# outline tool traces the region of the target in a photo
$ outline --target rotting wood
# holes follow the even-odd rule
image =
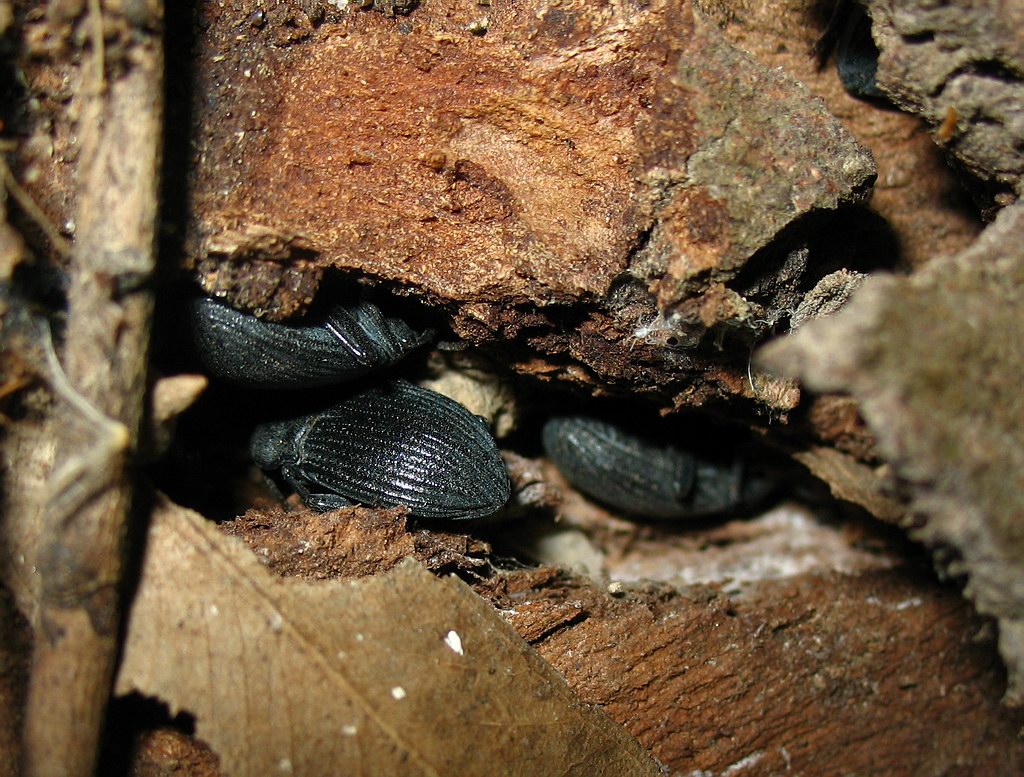
[[[149,284],[154,271],[162,113],[163,50],[157,14],[143,19],[120,19],[133,29],[127,49],[115,51],[102,44],[104,18],[99,2],[92,2],[85,22],[94,32],[91,47],[82,53],[75,242],[71,252],[68,325],[63,351],[69,388],[56,392],[74,400],[60,405],[58,456],[45,501],[37,515],[45,541],[38,558],[39,594],[34,620],[35,638],[24,738],[25,773],[31,777],[85,777],[92,774],[118,646],[123,541],[133,502],[131,463],[143,414],[153,297]],[[60,383],[59,365],[53,378]]]
[[[940,696],[929,698],[920,699],[923,704],[922,709],[934,709],[938,707],[942,707],[949,708],[949,703],[946,699],[944,693]],[[911,716],[908,717],[912,724],[897,728],[897,733],[902,733],[908,731],[912,732],[915,729],[920,730],[924,728],[922,719],[915,719]],[[834,694],[841,698],[849,698],[843,695],[843,691],[849,691],[853,684],[846,685],[838,684],[840,685],[829,684],[820,690],[825,691],[836,691],[837,688],[841,689]],[[728,748],[724,747],[714,753],[715,758],[720,760],[715,765],[725,767],[731,763],[725,760],[728,753]],[[919,692],[911,688],[908,692],[903,686],[896,689],[899,692],[885,698],[901,698],[907,695],[918,693]],[[957,731],[963,736],[967,736],[968,727],[966,725],[955,729],[950,723],[947,731]],[[905,618],[906,616],[902,614],[902,610],[897,612],[893,607],[887,608],[892,611],[890,616],[893,620]],[[966,716],[970,716],[970,704],[964,704],[963,706],[952,710],[954,715],[959,714],[959,710],[963,709]],[[995,737],[994,745],[990,740],[986,745],[990,752],[993,748],[997,748],[1001,746],[1001,740]],[[777,762],[777,758],[781,758],[781,753],[776,753],[772,752],[771,757],[776,758],[776,763],[780,769],[784,766],[788,766],[787,757],[783,760],[787,762],[784,765]],[[717,741],[714,737],[720,734],[722,738],[728,737],[728,732],[724,733],[718,732],[712,732],[712,741]],[[870,746],[870,740],[867,740],[868,744],[862,751],[864,755],[865,759],[870,758],[871,754],[866,751]],[[851,736],[859,732],[859,727],[855,726],[851,726],[846,730],[851,732]],[[882,742],[891,742],[893,737],[884,738],[880,733],[877,741]],[[880,674],[885,671],[884,668],[887,664],[884,661],[878,664]],[[229,82],[231,87],[237,86],[240,79],[237,77]],[[715,638],[716,634],[715,630],[708,630],[709,635],[708,639],[711,640]],[[858,657],[851,653],[847,653],[848,656],[853,656],[849,659],[852,663],[856,663]],[[792,683],[792,676],[787,676],[783,682],[787,681]],[[877,766],[877,762],[867,762],[867,766]],[[829,741],[828,744],[839,745],[841,742]],[[709,642],[710,650],[714,648],[715,642]],[[780,704],[777,711],[784,709],[785,704]],[[954,738],[950,736],[942,741],[950,741]],[[642,351],[644,346],[638,345],[637,350]],[[816,764],[821,768],[821,760],[819,759]],[[825,752],[824,749],[816,751],[820,754]],[[820,597],[820,601],[826,601],[826,597]],[[906,601],[905,599],[900,599],[898,603]],[[892,747],[893,751],[897,749],[890,744],[889,747]],[[906,683],[905,677],[900,683]],[[793,630],[784,630],[783,635],[787,632]],[[762,762],[763,767],[769,762]],[[952,759],[947,763],[953,763],[954,759]],[[843,762],[849,766],[848,760]],[[815,682],[819,679],[815,676],[814,680]],[[726,644],[719,641],[719,645]],[[986,673],[987,678],[991,673]],[[891,685],[888,690],[893,690]],[[951,631],[944,628],[943,631]],[[955,700],[955,694],[953,694],[953,700]],[[914,178],[915,183],[919,180]],[[938,629],[936,633],[941,633]],[[997,682],[992,685],[997,686]],[[1011,736],[1008,732],[1007,737]],[[718,657],[713,655],[714,659]],[[749,666],[744,663],[743,666]],[[1005,731],[1000,728],[999,731]],[[950,720],[947,717],[946,721]],[[1010,759],[1005,760],[1010,762]],[[958,632],[955,634],[962,634]],[[786,750],[787,753],[791,751]],[[755,765],[751,767],[753,769]],[[882,747],[881,743],[879,746]]]
[[[1022,12],[1020,3],[960,1],[937,4],[920,0],[872,0],[866,4],[872,23],[872,35],[879,48],[877,80],[880,88],[902,109],[919,116],[934,128],[934,139],[956,163],[977,177],[992,210],[1015,201],[1024,191],[1020,149],[1024,138],[1024,80],[1021,76],[1024,58],[1020,32]]]
[[[268,10],[264,24],[239,26],[237,11],[212,4],[201,6],[202,32],[196,39],[190,222],[184,239],[185,259],[203,290],[277,320],[306,308],[328,272],[396,290],[445,311],[458,338],[486,349],[515,372],[617,393],[646,394],[675,409],[736,399],[780,414],[793,407],[797,394],[746,374],[751,344],[779,321],[798,280],[811,281],[826,258],[798,251],[814,230],[799,221],[863,199],[875,170],[869,155],[797,82],[748,58],[685,0],[658,0],[640,8],[626,2],[576,2],[557,8],[539,0],[493,7],[486,37],[466,30],[480,10],[451,0],[418,5],[406,19],[330,8],[299,42],[273,45],[286,31]]]
[[[583,700],[600,706],[677,774],[726,774],[735,763],[749,763],[739,774],[913,774],[947,774],[970,762],[974,773],[1018,775],[1024,760],[1024,749],[1017,735],[1023,716],[998,704],[1006,680],[995,654],[992,628],[952,591],[935,585],[926,572],[907,566],[852,575],[815,574],[749,583],[740,593],[724,591],[724,584],[675,589],[648,582],[617,586],[611,594],[580,577],[552,574],[552,569],[526,570],[490,579],[476,587],[496,605],[515,629],[549,661]]]
[[[1024,707],[1024,536],[1019,519],[1024,509],[1021,475],[1024,470],[1024,411],[1018,379],[1024,364],[1020,312],[1024,273],[1024,254],[1019,239],[1024,227],[1024,204],[1007,207],[970,248],[954,256],[937,259],[907,279],[876,274],[854,295],[849,306],[835,316],[810,323],[793,336],[770,343],[758,354],[762,364],[780,373],[800,377],[812,391],[847,391],[859,401],[863,415],[910,506],[910,514],[926,518],[912,534],[945,554],[948,547],[956,548],[956,559],[949,564],[951,574],[967,574],[966,592],[982,611],[999,619],[1000,647],[1009,671],[1008,703]]]

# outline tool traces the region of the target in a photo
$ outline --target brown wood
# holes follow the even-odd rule
[[[37,561],[41,589],[35,620],[35,640],[24,737],[26,774],[30,777],[85,777],[92,775],[118,647],[119,597],[123,541],[134,495],[129,465],[142,419],[153,299],[149,283],[154,270],[159,160],[161,142],[163,56],[161,38],[139,24],[131,44],[121,49],[104,45],[99,2],[93,2],[84,23],[94,25],[90,48],[82,54],[76,238],[71,255],[68,326],[64,349],[68,387],[64,387],[57,367],[52,380],[62,400],[57,462],[40,516],[45,543]]]

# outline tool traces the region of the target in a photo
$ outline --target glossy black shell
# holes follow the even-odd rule
[[[625,431],[610,422],[582,416],[549,418],[543,429],[543,442],[546,453],[566,478],[582,492],[605,504],[633,514],[664,518],[680,517],[693,513],[689,497],[694,487],[696,460],[692,454],[670,446],[646,440]]]
[[[353,395],[322,413],[258,427],[251,440],[251,454],[258,465],[265,469],[278,469],[303,497],[324,493],[338,494],[354,502],[377,507],[408,506],[413,515],[429,518],[468,519],[489,515],[502,507],[510,496],[510,485],[505,467],[486,423],[453,400],[434,392],[400,380]]]
[[[265,321],[238,311],[223,303],[208,297],[196,297],[191,304],[191,328],[200,358],[212,376],[244,386],[275,389],[312,387],[346,381],[398,361],[409,351],[424,343],[428,336],[415,333],[403,320],[385,317],[374,304],[362,301],[350,306],[335,306],[323,322],[313,325],[289,325]]]
[[[544,447],[549,457],[569,481],[584,494],[626,513],[653,518],[683,518],[707,516],[730,510],[747,509],[763,502],[776,490],[776,481],[763,463],[743,457],[738,450],[724,457],[684,450],[633,434],[608,421],[582,416],[550,418],[543,430]]]

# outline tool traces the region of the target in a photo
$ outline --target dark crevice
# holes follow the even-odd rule
[[[101,747],[100,760],[96,773],[113,777],[125,777],[135,773],[137,754],[143,737],[146,733],[161,729],[173,729],[184,735],[191,737],[195,735],[195,718],[184,711],[172,716],[168,705],[154,698],[132,693],[126,696],[115,698],[108,707],[107,722]]]
[[[583,610],[573,616],[549,628],[538,635],[530,637],[529,642],[532,646],[536,647],[554,636],[572,628],[586,621],[589,617],[589,613]]]
[[[962,64],[948,73],[940,84],[927,93],[928,97],[934,99],[940,98],[945,91],[949,88],[951,83],[960,78],[992,80],[1010,87],[1017,85],[1024,79],[1024,75],[1010,67],[1004,62],[992,59],[972,60]],[[971,119],[977,123],[983,119],[980,115]]]
[[[935,31],[922,31],[915,33],[905,34],[901,37],[906,43],[916,45],[932,43],[935,39]]]
[[[954,77],[963,74],[972,75],[982,78],[989,78],[1005,82],[1018,82],[1024,77],[1024,73],[1009,66],[1007,62],[995,59],[983,59],[979,60],[973,60],[956,69],[953,74]]]
[[[842,269],[864,272],[893,269],[901,261],[898,237],[885,219],[866,206],[851,205],[832,211],[818,211],[806,214],[788,225],[766,246],[754,254],[727,286],[743,295],[751,295],[758,300],[756,289],[781,268],[793,251],[806,248],[809,253],[806,272],[795,289],[800,292],[807,292],[824,276]]]

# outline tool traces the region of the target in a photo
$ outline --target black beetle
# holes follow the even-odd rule
[[[886,96],[877,85],[876,78],[878,66],[879,51],[871,36],[871,21],[864,9],[857,6],[842,32],[836,48],[836,70],[844,88],[852,96],[868,100],[885,100]]]
[[[656,518],[678,518],[703,516],[750,504],[766,496],[770,489],[769,480],[745,471],[743,459],[736,457],[724,463],[630,433],[607,421],[583,416],[568,416],[550,418],[544,426],[542,434],[545,451],[565,477],[583,493],[610,506],[632,514]]]
[[[507,472],[485,421],[444,395],[398,380],[355,394],[321,413],[258,426],[249,445],[253,459],[262,469],[278,470],[309,506],[325,511],[355,502],[377,507],[408,506],[413,515],[428,518],[465,519],[487,516],[501,508],[511,495]]]
[[[856,98],[877,103],[888,103],[888,98],[877,85],[876,76],[878,68],[879,51],[872,37],[872,22],[865,7],[855,0],[840,0],[835,5],[825,33],[815,46],[820,58],[820,66],[824,66],[830,55],[834,55],[837,74],[846,92]]]
[[[200,357],[211,375],[234,383],[257,388],[298,388],[319,386],[345,381],[394,363],[429,339],[429,333],[417,334],[401,319],[386,317],[373,303],[361,301],[351,306],[334,306],[323,322],[315,325],[292,325],[270,322],[245,314],[209,297],[196,297],[191,304],[191,327]]]

